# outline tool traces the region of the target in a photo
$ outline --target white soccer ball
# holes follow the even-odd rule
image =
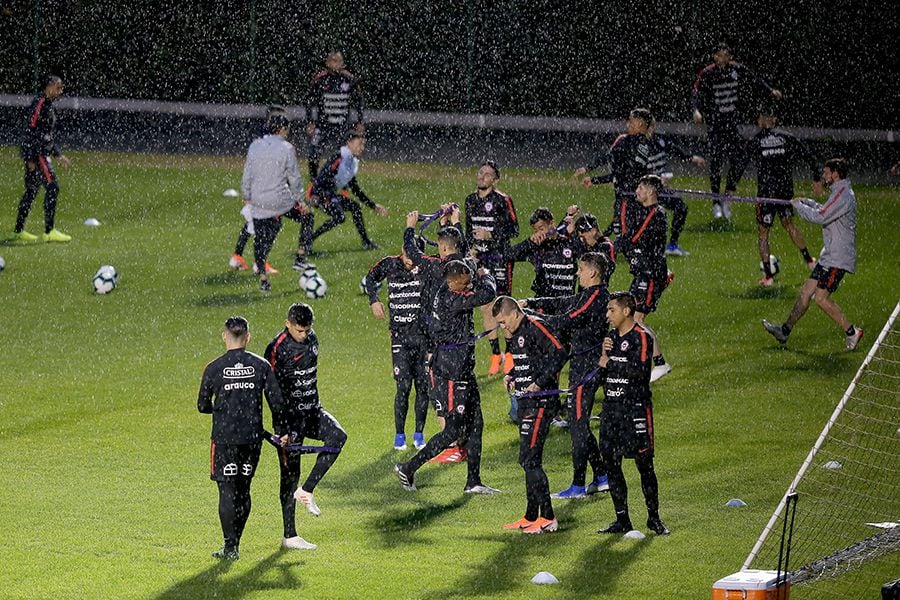
[[[314,264],[312,263],[308,263],[305,267],[301,272],[299,278],[299,284],[301,288],[303,288],[307,279],[310,279],[319,276],[319,274]]]
[[[777,275],[780,271],[780,265],[778,259],[775,255],[770,254],[769,259],[770,270],[772,275]],[[764,265],[762,261],[760,261],[759,266],[761,272],[765,273]]]
[[[4,259],[1,255],[0,258],[0,272],[2,272],[5,268],[6,264]]]
[[[302,286],[308,298],[315,299],[323,298],[327,292],[327,285],[324,279],[318,273],[315,276],[306,278]]]
[[[359,287],[361,295],[367,295],[366,285],[367,281],[366,276],[363,276],[360,282],[360,287]],[[377,283],[376,288],[377,292],[381,290],[383,286],[383,280]]]
[[[115,268],[109,265],[104,265],[99,268],[92,280],[93,290],[98,294],[107,294],[114,290],[117,284],[119,276]]]

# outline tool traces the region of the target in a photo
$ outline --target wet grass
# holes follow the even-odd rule
[[[241,223],[237,199],[222,197],[222,189],[239,186],[241,159],[76,153],[74,169],[62,172],[58,226],[76,239],[69,245],[1,245],[7,268],[0,276],[0,459],[0,596],[14,598],[407,598],[508,597],[703,598],[715,580],[737,570],[861,361],[864,352],[844,355],[842,334],[814,308],[781,350],[759,327],[760,318],[783,319],[806,270],[781,229],[772,232],[773,252],[781,258],[780,286],[761,292],[754,284],[759,275],[752,207],[736,206],[734,227],[711,227],[706,203],[693,203],[682,243],[692,256],[669,261],[677,279],[651,321],[675,370],[655,387],[657,458],[663,517],[674,534],[642,541],[602,538],[593,532],[614,518],[608,497],[557,505],[562,531],[532,540],[500,529],[501,523],[520,517],[524,506],[523,478],[517,463],[517,431],[505,422],[507,401],[500,385],[482,385],[486,423],[483,479],[506,493],[488,498],[463,497],[464,467],[425,467],[417,495],[402,492],[390,471],[393,461],[392,381],[386,332],[358,293],[358,281],[376,259],[399,248],[404,212],[462,199],[473,187],[474,171],[436,165],[365,164],[359,180],[371,196],[391,209],[390,218],[365,217],[383,253],[364,253],[349,222],[322,240],[316,263],[329,284],[329,298],[314,303],[321,342],[320,390],[324,405],[339,419],[351,437],[345,452],[315,493],[323,516],[297,515],[300,534],[320,547],[314,553],[279,552],[281,528],[275,455],[265,452],[253,489],[254,505],[237,564],[221,566],[208,557],[219,541],[215,487],[207,478],[209,418],[196,412],[195,399],[202,367],[221,352],[221,322],[234,312],[248,316],[254,333],[250,348],[259,353],[280,329],[288,304],[301,299],[290,263],[297,225],[287,223],[270,260],[280,270],[269,297],[259,296],[253,277],[228,271],[226,263]],[[835,299],[873,338],[897,300],[898,255],[895,232],[900,213],[896,189],[860,187],[859,273],[846,278]],[[503,187],[514,198],[524,225],[532,209],[545,204],[558,214],[575,201],[605,218],[612,208],[609,189],[582,190],[567,172],[505,169]],[[0,231],[11,230],[21,183],[20,165],[14,149],[0,149]],[[554,490],[571,482],[568,434],[554,430],[546,449],[546,467]],[[120,287],[105,298],[90,293],[90,277],[101,264],[115,264],[122,276]],[[627,467],[634,523],[645,521],[637,473]],[[546,590],[528,582],[538,570],[552,571],[562,583]],[[527,294],[531,268],[517,267],[516,293]],[[822,246],[818,229],[803,225],[811,249]],[[627,287],[627,268],[620,264],[612,287]],[[27,229],[39,233],[42,211],[36,206]],[[734,496],[749,503],[743,510],[723,507]],[[89,216],[104,223],[97,229],[80,225]],[[702,188],[703,182],[689,179],[684,187]]]

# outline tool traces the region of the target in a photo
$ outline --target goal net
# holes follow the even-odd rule
[[[900,332],[897,321],[900,307],[898,303],[750,554],[741,568],[776,570],[780,556],[789,552],[788,568],[792,582],[791,598],[875,598],[883,584],[899,577],[897,552],[900,548]],[[792,510],[785,510],[788,496],[797,493],[790,549],[782,535],[786,522],[790,525]]]

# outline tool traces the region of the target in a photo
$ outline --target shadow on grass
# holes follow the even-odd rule
[[[249,275],[233,269],[230,270],[208,275],[204,277],[198,278],[195,281],[207,286],[221,286],[228,285],[230,286],[242,283],[248,279]]]
[[[776,353],[781,352],[796,356],[803,360],[793,365],[785,365],[780,368],[784,371],[796,371],[806,373],[813,371],[832,377],[842,378],[853,374],[858,368],[858,364],[853,353],[844,352],[816,353],[786,345],[779,344],[764,348],[763,351]]]
[[[692,233],[732,233],[742,231],[749,231],[749,229],[738,227],[733,222],[723,219],[719,219],[703,223],[696,223],[685,228],[685,231]]]
[[[435,520],[447,517],[450,513],[463,507],[470,501],[471,496],[460,493],[458,497],[451,501],[446,503],[425,502],[409,510],[399,510],[387,509],[371,520],[371,526],[379,534],[382,548],[392,548],[400,546],[406,546],[412,543],[421,543],[416,538],[416,534]],[[412,492],[409,497],[413,497],[416,493]]]
[[[244,573],[225,579],[225,575],[237,564],[230,561],[221,561],[194,575],[175,584],[155,597],[155,600],[169,600],[211,597],[230,599],[239,599],[262,591],[289,590],[294,592],[302,590],[303,584],[294,576],[294,567],[301,563],[294,561],[280,561],[280,557],[289,555],[289,551],[279,550],[258,562]],[[278,575],[273,579],[269,573],[274,571]]]
[[[572,587],[566,595],[570,597],[601,597],[616,590],[618,579],[654,540],[652,536],[639,541],[627,540],[617,536],[594,534],[598,536],[598,541],[585,550],[580,557],[571,563],[574,568],[560,577],[561,582],[571,583]]]
[[[286,298],[294,297],[300,294],[298,290],[292,289],[274,293],[265,294],[257,290],[242,293],[220,294],[213,294],[189,300],[189,304],[195,306],[203,308],[215,308],[233,306],[244,306],[250,304],[257,303]]]
[[[742,300],[768,300],[792,296],[796,294],[796,289],[781,285],[769,287],[757,286],[750,287],[738,292],[721,292],[721,297]]]

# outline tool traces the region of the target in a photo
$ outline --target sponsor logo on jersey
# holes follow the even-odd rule
[[[231,367],[225,367],[223,371],[223,377],[227,379],[239,379],[252,378],[255,374],[255,368],[251,365],[245,367],[242,363],[238,363]]]

